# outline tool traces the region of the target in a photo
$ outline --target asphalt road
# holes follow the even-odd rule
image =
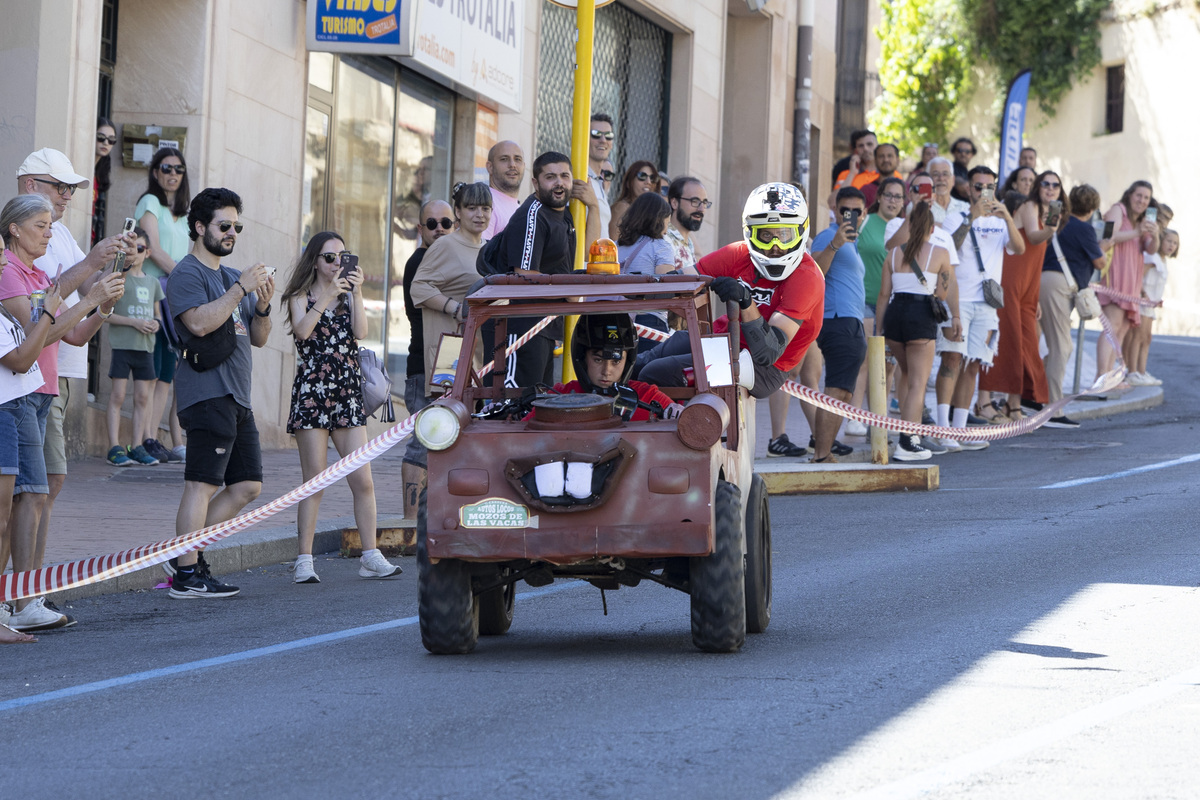
[[[0,775],[3,797],[33,798],[73,796],[354,797],[822,798],[831,797],[1195,797],[1200,778],[1200,660],[1200,555],[1195,518],[1200,456],[1196,339],[1157,341],[1150,369],[1168,381],[1167,402],[1157,409],[1088,422],[1080,431],[1043,431],[978,452],[942,456],[942,489],[938,493],[773,499],[775,589],[772,625],[735,655],[702,655],[690,645],[687,597],[656,585],[609,593],[605,617],[598,589],[562,582],[520,594],[511,634],[486,640],[467,658],[426,655],[416,626],[415,563],[397,580],[374,583],[357,579],[354,562],[318,557],[322,584],[296,586],[282,565],[229,576],[243,594],[228,601],[171,601],[162,591],[106,596],[72,603],[79,626],[1,651],[0,724],[6,744]]]

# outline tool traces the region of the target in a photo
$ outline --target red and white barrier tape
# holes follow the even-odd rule
[[[1111,299],[1121,301],[1137,304],[1143,306],[1159,307],[1163,305],[1163,301],[1152,301],[1146,298],[1141,297],[1137,297],[1120,292],[1110,287],[1105,286],[1101,284],[1093,283],[1088,286],[1098,294],[1103,295]]]
[[[324,489],[373,460],[409,436],[415,424],[411,416],[332,465],[310,480],[271,502],[234,518],[185,535],[119,553],[95,557],[34,570],[0,576],[0,602],[36,596],[95,583],[161,563],[189,552],[203,548],[265,520]],[[553,321],[556,316],[550,315],[541,320],[526,333],[517,339],[510,350],[520,348]],[[486,375],[495,365],[492,361],[478,372],[479,377]]]
[[[556,319],[557,315],[548,315],[541,320],[523,335],[518,338],[510,348],[505,353],[518,349],[528,342],[538,333]],[[476,374],[478,378],[482,378],[494,369],[495,361],[490,361],[478,370]]]

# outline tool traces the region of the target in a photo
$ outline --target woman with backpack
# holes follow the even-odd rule
[[[367,437],[358,341],[368,333],[362,294],[363,272],[357,265],[343,277],[341,255],[347,251],[343,239],[334,232],[320,232],[312,237],[297,263],[280,302],[297,346],[297,367],[293,385],[287,431],[296,436],[303,478],[306,482],[328,467],[327,448],[330,438],[342,458],[367,443]],[[377,509],[370,465],[365,465],[346,477],[354,499],[354,513],[362,544],[359,575],[365,578],[385,578],[401,573],[401,568],[387,561],[376,546]],[[297,516],[299,554],[292,568],[296,583],[318,583],[312,552],[321,491],[299,502]]]

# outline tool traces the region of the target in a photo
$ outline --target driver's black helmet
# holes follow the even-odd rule
[[[584,390],[589,392],[595,390],[588,380],[585,358],[588,350],[602,350],[607,358],[618,360],[622,351],[626,354],[626,361],[618,383],[626,383],[633,371],[638,344],[634,326],[628,314],[594,314],[581,316],[574,329],[570,351],[576,376]]]

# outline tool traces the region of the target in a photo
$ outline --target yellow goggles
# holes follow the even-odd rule
[[[782,250],[787,251],[799,246],[802,240],[802,226],[798,224],[772,224],[750,226],[750,243],[764,251],[777,247]]]

